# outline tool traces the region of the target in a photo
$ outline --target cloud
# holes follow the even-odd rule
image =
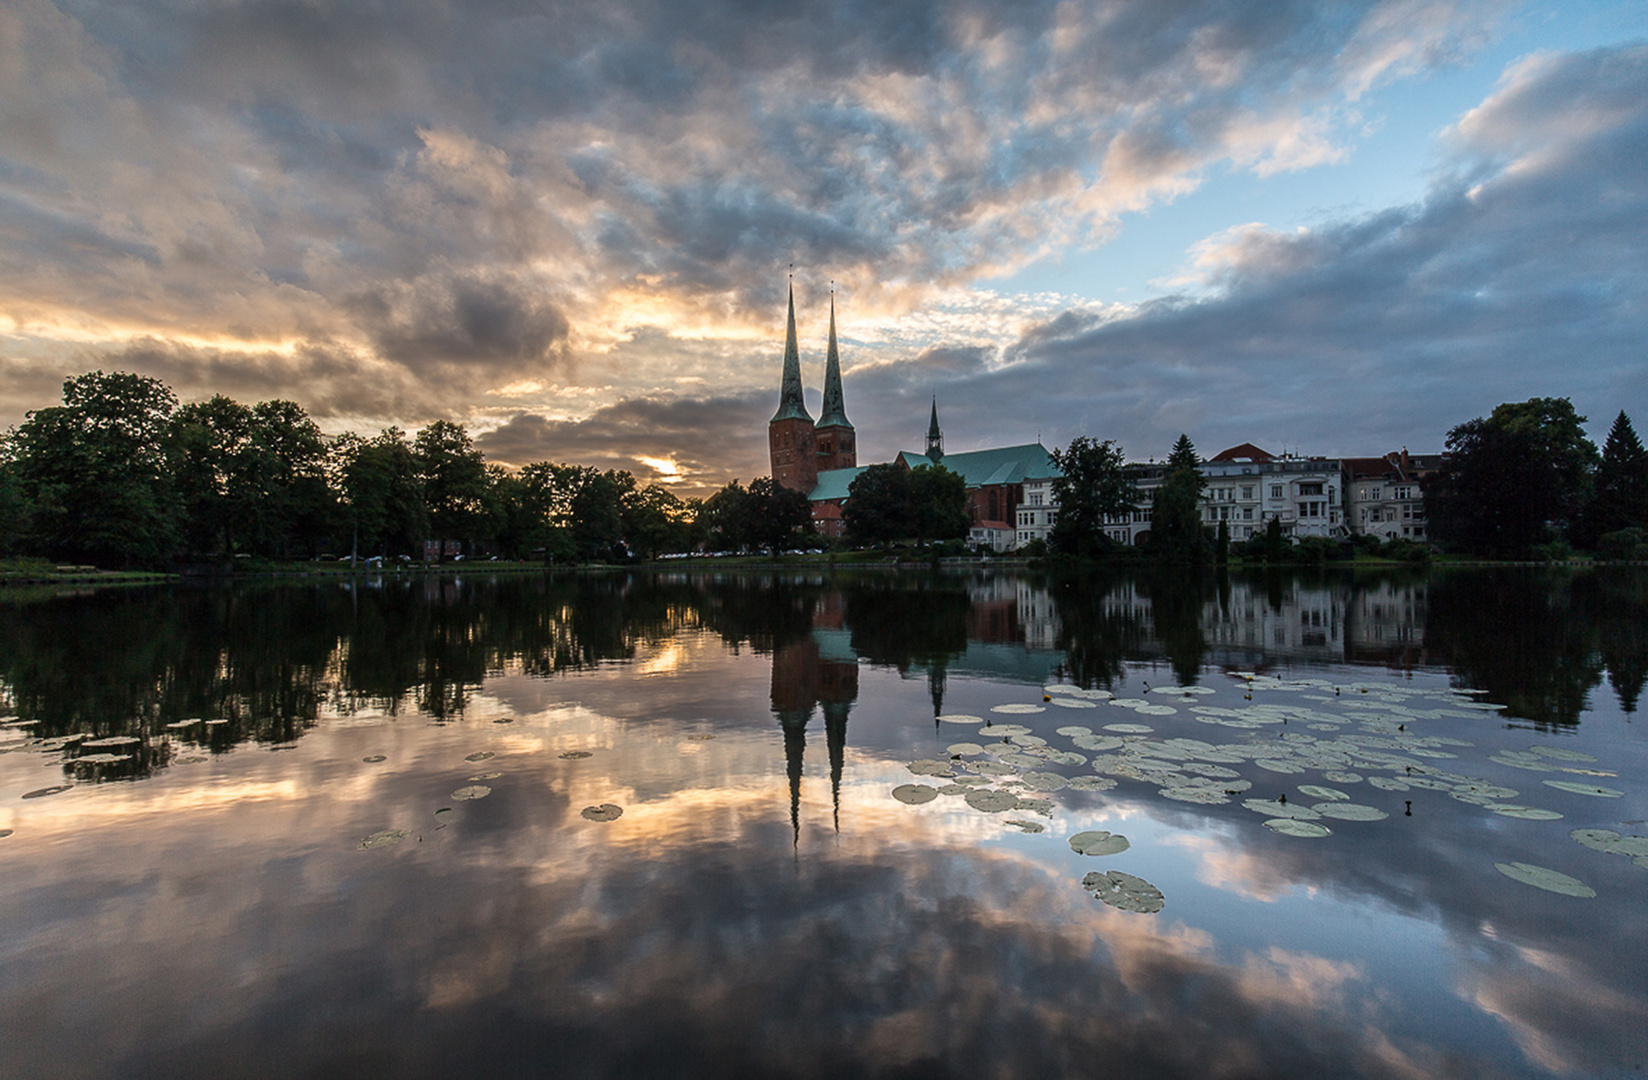
[[[658,481],[679,483],[678,494],[704,496],[734,477],[747,481],[767,472],[765,424],[770,406],[764,396],[760,401],[750,398],[716,398],[626,399],[598,409],[588,417],[575,420],[556,420],[523,412],[476,438],[476,444],[492,461],[517,466],[545,460],[628,470],[644,483]],[[674,470],[661,468],[658,462],[671,462]]]
[[[806,287],[834,278],[884,316],[909,315],[980,277],[1112,236],[1122,214],[1183,195],[1221,164],[1265,174],[1340,159],[1358,122],[1346,104],[1374,84],[1455,56],[1494,8],[1409,0],[1325,8],[1251,3],[1210,6],[934,2],[761,4],[717,0],[665,13],[649,0],[523,7],[509,2],[130,4],[111,7],[26,0],[0,15],[5,140],[0,143],[0,309],[20,339],[3,357],[56,355],[65,375],[93,348],[107,355],[137,341],[166,342],[174,357],[344,352],[396,370],[384,402],[437,400],[460,412],[498,388],[539,381],[553,394],[608,386],[603,403],[669,392],[666,378],[623,368],[609,347],[647,325],[742,341],[781,308],[784,265],[797,262]],[[298,382],[286,390],[316,412],[353,410]],[[716,369],[740,393],[735,367]],[[11,412],[47,402],[14,399]]]
[[[1056,441],[1083,433],[1117,438],[1135,454],[1159,453],[1183,430],[1207,453],[1244,441],[1327,454],[1379,453],[1401,444],[1436,449],[1448,428],[1505,401],[1540,395],[1569,396],[1600,425],[1622,406],[1634,413],[1648,408],[1640,343],[1648,297],[1648,186],[1640,166],[1648,147],[1648,47],[1632,46],[1530,61],[1512,68],[1496,93],[1457,125],[1457,152],[1422,202],[1291,234],[1248,223],[1212,236],[1192,249],[1192,265],[1176,283],[1192,291],[1139,307],[1131,317],[1046,323],[1004,351],[1007,363],[950,385],[941,396],[962,402],[964,423],[999,423],[1003,403],[1032,402],[1049,414]]]

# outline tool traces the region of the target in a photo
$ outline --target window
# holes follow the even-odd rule
[[[1042,497],[1040,492],[1034,492],[1029,495],[1030,506],[1040,506]]]
[[[1307,483],[1301,482],[1299,492],[1301,496],[1319,496],[1323,494],[1323,485],[1320,483]]]
[[[1243,486],[1241,490],[1242,494],[1241,496],[1244,501],[1254,499],[1254,487],[1250,485],[1248,486]]]
[[[1244,507],[1242,511],[1242,520],[1249,521],[1253,520],[1254,515],[1254,511],[1252,507]]]
[[[1411,498],[1411,488],[1407,487],[1396,487],[1394,497],[1400,500],[1405,500]]]
[[[1283,498],[1283,485],[1271,485],[1271,499],[1279,499]]]

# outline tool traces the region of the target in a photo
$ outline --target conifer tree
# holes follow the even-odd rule
[[[1605,534],[1628,528],[1648,528],[1648,455],[1623,409],[1616,417],[1604,446],[1601,464],[1597,473],[1593,497],[1586,514],[1586,539],[1593,544]]]

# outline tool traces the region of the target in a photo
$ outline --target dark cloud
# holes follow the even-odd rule
[[[1058,443],[1082,433],[1119,438],[1132,452],[1161,454],[1180,430],[1209,452],[1244,441],[1330,454],[1378,453],[1400,445],[1439,449],[1447,429],[1504,401],[1539,395],[1569,396],[1601,426],[1622,406],[1634,414],[1648,410],[1648,386],[1641,344],[1648,293],[1648,173],[1648,48],[1638,46],[1543,60],[1517,74],[1505,89],[1461,123],[1458,168],[1436,184],[1424,202],[1299,234],[1234,235],[1208,281],[1213,295],[1172,297],[1144,307],[1133,317],[1092,325],[1089,316],[1067,315],[1034,329],[1004,355],[1005,365],[944,386],[956,429],[986,431],[994,438],[1044,422]]]
[[[476,439],[476,445],[493,461],[516,466],[544,460],[629,470],[644,481],[669,479],[641,458],[676,462],[683,495],[704,494],[734,477],[746,481],[767,473],[766,420],[771,406],[764,396],[737,398],[626,399],[600,409],[586,419],[559,422],[535,414],[520,414]]]
[[[365,328],[381,356],[417,372],[431,370],[445,374],[488,369],[530,373],[547,372],[556,365],[558,351],[568,336],[569,324],[561,309],[510,275],[472,273],[432,273],[400,286],[383,285],[350,298],[349,307],[360,325]]]

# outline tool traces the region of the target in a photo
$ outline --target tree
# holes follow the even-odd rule
[[[871,465],[851,482],[842,512],[847,534],[857,544],[883,543],[910,535],[914,531],[909,517],[911,504],[910,471],[895,463]]]
[[[462,425],[446,421],[436,421],[421,431],[411,444],[421,478],[429,526],[437,538],[472,542],[478,539],[486,519],[488,480],[483,457]]]
[[[742,551],[751,546],[752,520],[749,492],[735,479],[706,500],[701,506],[697,521],[706,543],[714,551]]]
[[[202,555],[234,555],[240,537],[256,508],[254,495],[246,489],[253,421],[251,410],[227,397],[220,394],[206,401],[184,405],[173,415],[170,437],[172,483],[182,511],[182,537],[186,550]]]
[[[686,505],[663,485],[653,484],[631,493],[624,499],[621,509],[624,536],[632,552],[642,560],[651,560],[662,552],[682,550],[688,521]]]
[[[248,479],[254,496],[247,509],[254,524],[258,545],[265,551],[286,559],[321,544],[333,526],[332,515],[334,500],[326,481],[326,439],[301,406],[291,401],[276,399],[253,405],[251,431],[253,475]]]
[[[1105,520],[1131,514],[1137,509],[1136,488],[1123,473],[1123,448],[1109,440],[1100,442],[1079,435],[1062,451],[1055,449],[1049,454],[1062,474],[1052,481],[1052,493],[1059,510],[1049,540],[1049,547],[1056,553],[1084,558],[1096,556],[1110,546],[1103,532]]]
[[[625,545],[623,505],[635,492],[636,484],[633,474],[619,470],[600,471],[587,467],[577,469],[573,476],[576,485],[568,504],[568,516],[575,554],[584,561],[625,559],[629,553]]]
[[[771,478],[763,477],[752,481],[748,493],[748,511],[751,528],[752,546],[758,546],[776,557],[784,551],[804,546],[814,539],[811,508],[807,497],[799,491],[776,484]]]
[[[1187,435],[1181,434],[1168,458],[1168,468],[1162,482],[1153,494],[1151,544],[1155,554],[1165,561],[1185,565],[1198,564],[1206,560],[1210,544],[1201,521],[1201,494],[1206,481],[1198,469],[1199,459]]]
[[[171,556],[176,545],[178,515],[165,454],[166,435],[178,402],[170,389],[157,379],[133,374],[96,371],[65,380],[62,405],[31,412],[13,436],[21,497],[33,506],[28,547],[48,555],[116,565],[159,565]]]
[[[966,483],[962,475],[939,464],[919,466],[909,473],[910,500],[908,517],[919,543],[966,538],[970,524],[966,506]]]
[[[1585,515],[1584,537],[1588,546],[1594,546],[1603,535],[1630,528],[1648,528],[1648,455],[1623,409],[1616,418],[1605,442],[1591,500]]]
[[[331,449],[333,485],[342,505],[344,521],[349,533],[351,551],[374,551],[381,555],[410,554],[429,532],[418,462],[403,432],[391,426],[369,441],[353,435],[340,436]]]
[[[1498,405],[1487,419],[1477,418],[1452,428],[1447,437],[1448,463],[1424,488],[1432,535],[1442,543],[1474,553],[1505,557],[1525,556],[1534,545],[1567,536],[1588,503],[1597,451],[1583,433],[1584,417],[1577,415],[1568,399],[1535,398],[1525,402]]]

